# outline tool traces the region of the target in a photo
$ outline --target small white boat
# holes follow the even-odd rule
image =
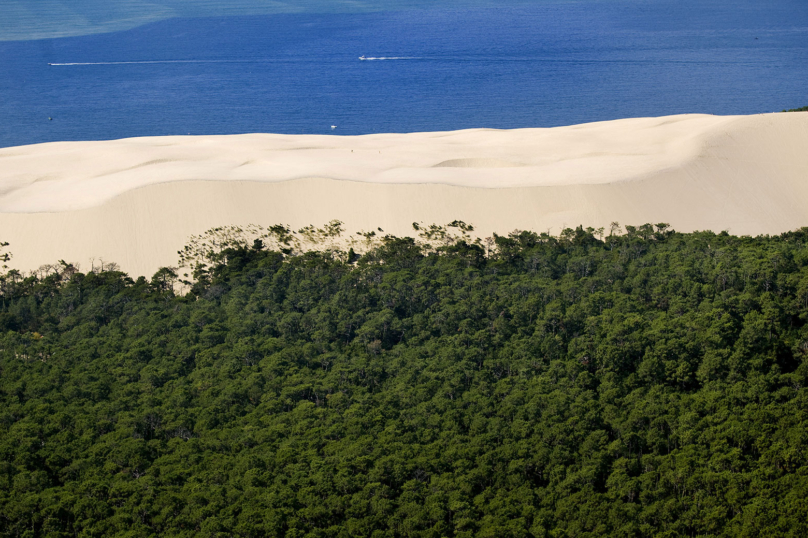
[[[359,60],[366,60],[366,59],[365,55],[363,55],[359,57]]]

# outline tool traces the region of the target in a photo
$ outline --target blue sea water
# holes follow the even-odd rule
[[[354,14],[292,15],[172,19],[121,32],[81,37],[0,43],[0,147],[60,140],[92,140],[155,135],[263,132],[356,134],[446,130],[481,127],[506,128],[554,126],[620,118],[684,113],[749,114],[808,105],[808,3],[804,0],[709,2],[659,0],[521,4],[503,8],[442,9]],[[360,61],[361,56],[385,59]]]

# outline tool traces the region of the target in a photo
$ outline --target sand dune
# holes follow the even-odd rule
[[[383,228],[387,233],[408,234],[414,221],[444,223],[458,218],[474,224],[481,235],[521,228],[557,233],[567,225],[607,226],[614,220],[622,223],[669,222],[678,230],[712,229],[741,234],[779,233],[808,223],[808,113],[721,117],[698,115],[632,119],[548,129],[491,130],[482,129],[451,132],[373,135],[352,137],[255,134],[230,136],[158,137],[99,142],[66,142],[0,149],[0,240],[10,241],[16,268],[28,270],[62,258],[89,267],[91,258],[115,261],[131,274],[150,274],[159,266],[176,264],[176,253],[191,235],[221,224],[289,224],[296,227],[339,219],[351,230]]]

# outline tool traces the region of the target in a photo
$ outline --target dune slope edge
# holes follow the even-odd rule
[[[14,268],[28,270],[61,259],[80,263],[85,270],[100,259],[117,262],[132,275],[151,275],[158,267],[176,264],[176,253],[191,235],[222,224],[288,224],[295,228],[340,218],[350,232],[381,228],[396,235],[412,234],[411,222],[444,223],[458,218],[474,224],[481,236],[521,229],[558,233],[564,226],[607,226],[613,221],[629,224],[668,222],[681,231],[704,229],[750,235],[779,233],[808,224],[808,112],[725,117],[694,115],[633,119],[549,129],[485,130],[341,137],[337,136],[247,135],[190,137],[160,137],[98,142],[55,143],[0,149],[0,240],[10,241]]]

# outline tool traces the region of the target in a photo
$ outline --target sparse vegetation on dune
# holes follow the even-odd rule
[[[342,243],[339,223],[294,233],[287,227],[214,230],[194,239],[181,254],[188,276],[166,267],[149,279],[103,269],[83,274],[67,262],[28,276],[3,269],[0,309],[0,534],[7,536],[707,536],[805,536],[808,528],[808,229],[771,237],[735,237],[721,232],[676,233],[665,225],[564,231],[559,237],[524,231],[474,241],[471,227],[457,221],[446,227],[416,225],[414,239],[362,233],[353,244]],[[186,280],[184,294],[177,293],[176,279]]]

